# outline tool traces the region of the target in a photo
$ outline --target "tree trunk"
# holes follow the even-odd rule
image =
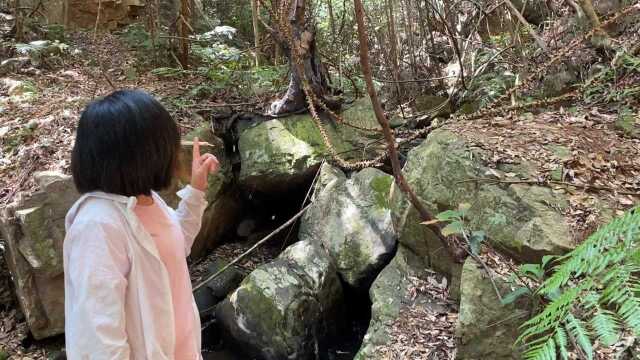
[[[21,4],[20,0],[14,0],[14,4],[15,12],[14,10],[15,22],[15,38],[16,42],[22,42],[24,39],[24,35],[23,16],[21,12]]]
[[[188,0],[181,0],[180,4],[181,4],[178,20],[179,26],[178,28],[180,40],[180,54],[179,58],[181,65],[183,69],[187,69],[189,66],[188,58],[189,52],[189,42],[188,38],[190,34],[191,24],[190,26],[189,22],[191,18],[190,1]]]
[[[282,47],[280,43],[274,39],[273,46],[273,61],[274,65],[278,65],[281,63],[282,53]],[[280,1],[283,1],[281,0],[272,0],[271,3],[271,13],[274,14],[278,14],[279,12]],[[260,17],[257,18],[260,19]]]
[[[306,97],[302,88],[302,80],[307,81],[316,97],[324,102],[328,106],[334,109],[339,106],[337,102],[327,99],[328,89],[327,75],[316,48],[315,25],[306,15],[306,0],[291,0],[291,7],[288,22],[290,29],[289,37],[284,25],[288,20],[279,19],[280,27],[274,30],[274,38],[281,43],[284,51],[289,60],[290,66],[290,80],[288,89],[285,95],[271,104],[270,115],[279,115],[297,112],[306,108]]]
[[[589,21],[593,29],[594,28],[600,27],[601,24],[598,16],[594,8],[591,0],[578,0],[579,4],[582,9],[583,13],[585,14]]]
[[[592,29],[596,29],[594,35],[591,39],[591,43],[594,47],[602,49],[613,49],[613,45],[611,42],[611,40],[605,30],[601,28],[601,23],[599,18],[594,8],[591,0],[577,0],[584,14],[589,21]]]
[[[254,37],[255,53],[255,63],[256,67],[260,66],[260,35],[261,37],[258,20],[259,16],[259,7],[258,0],[251,0],[252,18],[253,31]]]

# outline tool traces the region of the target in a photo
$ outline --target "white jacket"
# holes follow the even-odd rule
[[[172,300],[168,274],[159,256],[154,242],[133,211],[136,204],[136,198],[96,192],[92,192],[82,196],[69,211],[66,218],[66,237],[64,243],[65,309],[66,354],[69,360],[83,359],[102,359],[168,360],[174,358],[175,336]],[[203,192],[188,186],[177,194],[182,199],[177,210],[168,208],[170,213],[179,223],[184,234],[186,254],[190,253],[191,246],[201,226],[202,215],[207,204]],[[194,300],[193,305],[196,324],[200,326],[199,316]],[[154,192],[154,200],[166,206],[163,200]],[[197,346],[201,344],[198,330]]]

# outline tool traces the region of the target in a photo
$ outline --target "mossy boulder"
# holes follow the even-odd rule
[[[308,241],[301,241],[289,247],[275,260],[257,268],[241,283],[240,287],[219,305],[216,311],[216,318],[220,321],[221,331],[239,350],[250,356],[268,360],[275,359],[307,359],[316,358],[331,334],[335,334],[341,326],[341,321],[344,317],[342,304],[343,294],[341,284],[334,267],[328,255],[320,246]]]
[[[420,261],[415,254],[400,244],[397,252],[391,261],[379,274],[369,289],[369,297],[372,303],[371,318],[368,329],[365,335],[361,346],[354,359],[359,360],[376,359],[376,347],[387,345],[391,342],[390,336],[392,323],[398,318],[403,305],[410,304],[413,300],[410,292],[411,286],[409,276],[416,276],[420,267]]]
[[[0,230],[6,246],[5,258],[15,286],[17,298],[32,334],[38,340],[64,332],[64,287],[62,249],[65,231],[64,219],[67,211],[79,197],[70,176],[53,172],[40,172],[33,175],[41,190],[29,196],[19,193],[14,202],[3,209],[0,218]]]
[[[491,169],[483,162],[483,150],[472,147],[463,139],[448,130],[439,130],[432,133],[426,141],[410,151],[404,169],[406,178],[418,197],[434,214],[457,207],[464,202],[470,205],[466,215],[469,230],[484,230],[491,245],[522,261],[538,262],[544,254],[563,254],[573,248],[571,230],[562,213],[569,205],[564,195],[554,193],[551,189],[535,185],[479,182],[473,179],[485,178]],[[425,259],[425,266],[452,275],[452,282],[456,282],[461,269],[448,255],[443,246],[431,231],[421,224],[417,213],[397,187],[394,187],[391,201],[394,221],[400,242]],[[508,169],[525,178],[530,177],[526,165]]]
[[[250,127],[238,126],[239,137],[238,146],[241,161],[240,182],[249,188],[265,191],[285,190],[291,186],[303,182],[313,175],[322,161],[331,157],[318,128],[309,114],[301,114],[279,119],[266,120]],[[364,133],[351,127],[335,123],[334,120],[323,117],[322,122],[332,145],[341,156],[347,159],[361,159],[364,151],[365,156],[373,156],[368,143],[382,136],[378,133]],[[363,127],[377,127],[377,122],[368,99],[360,99],[341,113],[346,122]]]
[[[577,69],[573,66],[563,65],[554,72],[544,77],[542,85],[543,85],[542,92],[543,97],[555,97],[566,93],[571,90],[572,86],[579,81]]]
[[[348,178],[342,171],[325,163],[320,170],[314,198],[314,203],[302,219],[299,239],[321,242],[335,262],[339,273],[344,281],[355,287],[367,286],[375,277],[377,273],[390,257],[396,245],[396,236],[391,219],[391,214],[388,200],[393,177],[377,169],[367,168],[353,174]]]
[[[504,306],[498,298],[488,274],[470,257],[464,264],[461,279],[461,296],[459,316],[456,328],[456,335],[459,340],[458,346],[457,359],[472,360],[489,359],[502,360],[521,359],[521,348],[513,345],[520,333],[519,326],[529,318],[532,309],[532,305],[527,297],[522,297],[515,302]],[[513,291],[503,279],[495,278],[496,285],[503,296]]]

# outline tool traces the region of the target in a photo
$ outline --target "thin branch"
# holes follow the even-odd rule
[[[548,48],[542,39],[533,28],[527,21],[520,12],[513,4],[510,0],[504,0],[504,2],[510,10],[516,17],[524,26],[532,37],[533,37],[536,43],[544,52],[548,52]]]
[[[206,104],[206,107],[198,108],[197,108],[193,110],[202,111],[211,110],[216,108],[227,107],[246,106],[250,106],[259,104],[259,102],[247,102],[243,103],[233,103],[213,104]]]
[[[94,31],[93,41],[96,41],[98,28],[99,24],[101,10],[102,8],[102,0],[98,0],[98,6]]]
[[[101,74],[105,79],[114,91],[118,89],[117,88],[106,73],[106,72],[102,66],[100,66],[100,70]]]
[[[369,52],[368,39],[364,19],[364,8],[361,0],[354,0],[354,4],[356,16],[359,43],[360,61],[365,81],[376,118],[382,129],[383,134],[386,141],[394,176],[397,184],[402,191],[408,198],[411,204],[415,207],[423,221],[428,221],[434,219],[433,215],[419,199],[415,193],[411,188],[404,177],[400,164],[396,141],[388,120],[385,116],[377,95],[372,78],[369,57]],[[457,252],[451,242],[443,236],[440,227],[436,224],[432,224],[428,226],[442,242],[450,256],[456,261],[461,261],[464,255]]]
[[[251,253],[257,248],[268,241],[274,236],[286,228],[291,225],[307,211],[311,207],[312,203],[310,203],[299,212],[290,219],[268,235],[256,243],[256,244],[239,256],[215,273],[207,277],[198,284],[193,288],[193,293],[199,289],[204,286],[209,282],[217,277],[229,268],[237,263]]]
[[[300,210],[302,210],[307,202],[314,191],[316,183],[319,177],[321,169],[325,162],[324,158],[318,166],[318,169],[301,204]],[[284,240],[281,247],[280,251],[282,252],[286,246],[288,242],[288,240],[292,233],[295,227],[291,227]]]
[[[395,83],[399,84],[404,83],[425,82],[429,82],[442,80],[451,78],[455,78],[457,76],[442,76],[444,77],[427,78],[419,79],[399,80],[381,79],[375,78],[375,81],[379,82],[390,83]]]

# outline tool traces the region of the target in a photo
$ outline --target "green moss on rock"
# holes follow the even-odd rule
[[[240,133],[238,147],[241,159],[240,182],[253,188],[268,191],[302,181],[313,174],[322,160],[329,158],[330,154],[314,121],[309,114],[302,114],[262,122],[252,127],[239,129]],[[323,125],[334,148],[345,159],[361,159],[365,148],[365,156],[375,157],[375,153],[365,146],[372,140],[382,137],[377,133],[364,133],[348,126],[336,124],[334,120],[324,118]],[[377,122],[368,99],[361,99],[342,112],[341,116],[350,124],[366,127],[377,127]]]
[[[461,281],[461,293],[460,310],[456,330],[456,334],[459,339],[457,359],[468,360],[490,359],[501,360],[521,359],[521,349],[513,345],[519,334],[519,326],[528,319],[531,306],[527,298],[521,298],[516,302],[509,305],[502,305],[496,294],[490,279],[484,271],[473,259],[468,258],[463,267]],[[503,296],[511,291],[510,287],[501,279],[495,279],[497,285]]]
[[[388,205],[389,193],[392,177],[384,172],[372,168],[364,169],[347,178],[343,172],[325,163],[321,168],[314,196],[314,203],[301,220],[299,239],[321,242],[335,262],[339,273],[346,282],[355,287],[365,286],[372,280],[391,255],[396,243],[396,234],[392,224],[390,210]]]
[[[314,358],[329,336],[339,329],[343,318],[342,297],[342,288],[338,277],[332,264],[324,250],[310,242],[303,241],[292,245],[275,260],[256,269],[240,284],[239,288],[220,304],[216,312],[227,337],[248,355],[270,360],[292,358],[299,359]]]
[[[548,188],[523,184],[490,184],[471,180],[485,177],[489,169],[482,161],[482,150],[470,147],[464,140],[450,131],[439,130],[432,133],[426,141],[410,151],[404,170],[407,180],[421,200],[436,214],[445,210],[457,208],[460,203],[467,203],[471,205],[467,215],[470,229],[485,231],[491,243],[523,261],[537,262],[546,254],[562,254],[573,247],[570,229],[563,215],[563,211],[568,205],[564,195],[554,193]],[[399,241],[425,259],[425,266],[452,275],[452,283],[460,275],[460,265],[453,263],[439,241],[421,222],[416,212],[398,189],[394,187],[392,202],[394,221],[400,237]],[[529,175],[527,171],[514,175],[525,178]]]

